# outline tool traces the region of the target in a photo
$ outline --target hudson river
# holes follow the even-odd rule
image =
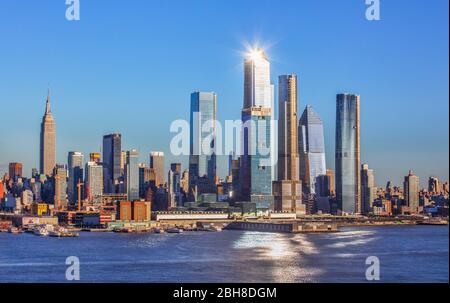
[[[449,272],[449,241],[448,226],[390,226],[380,227],[343,228],[341,232],[329,234],[281,234],[237,231],[209,232],[187,232],[183,234],[138,234],[82,233],[79,238],[44,238],[29,234],[12,235],[4,233],[0,234],[0,282],[65,282],[66,258],[73,255],[79,258],[81,282],[365,282],[366,258],[374,255],[380,260],[380,282],[448,282]]]

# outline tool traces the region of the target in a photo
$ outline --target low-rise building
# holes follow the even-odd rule
[[[202,220],[226,220],[230,217],[227,213],[221,212],[156,212],[152,214],[152,218],[156,221],[188,221],[193,220],[191,221]]]

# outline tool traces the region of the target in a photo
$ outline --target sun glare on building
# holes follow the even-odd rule
[[[255,48],[251,50],[247,53],[248,58],[254,61],[260,60],[264,58],[265,56],[265,55],[264,51],[260,48]]]

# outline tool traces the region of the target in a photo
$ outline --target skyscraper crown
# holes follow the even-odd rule
[[[302,115],[300,120],[305,124],[307,123],[310,124],[322,124],[322,120],[319,116],[310,105],[307,105]]]

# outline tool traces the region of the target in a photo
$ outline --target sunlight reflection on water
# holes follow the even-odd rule
[[[255,252],[255,258],[272,260],[273,264],[269,268],[274,282],[317,282],[316,277],[322,274],[324,271],[320,269],[314,268],[305,260],[305,256],[319,253],[317,249],[312,242],[308,241],[306,235],[296,234],[270,233],[254,232],[248,231],[243,233],[239,239],[234,244],[234,249],[250,249]]]

